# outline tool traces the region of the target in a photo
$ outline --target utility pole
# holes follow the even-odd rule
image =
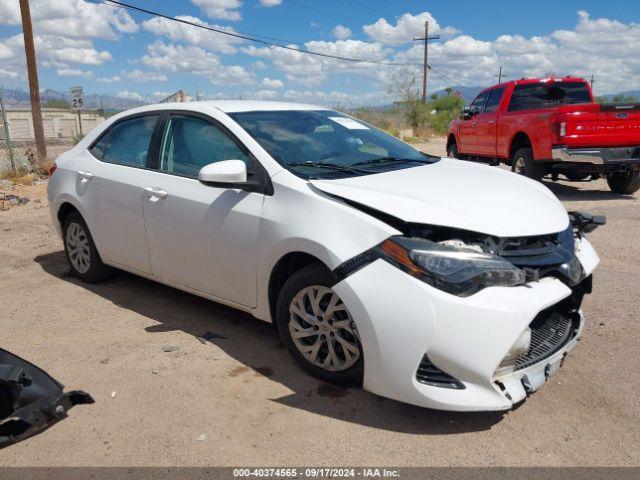
[[[31,107],[35,138],[39,162],[40,166],[45,166],[47,159],[47,155],[40,102],[39,86],[33,34],[29,4],[28,0],[19,0],[23,27],[24,41],[29,83],[31,102]]]
[[[591,75],[590,84],[591,90],[593,90],[594,82],[595,84],[595,79],[594,75]]]
[[[435,40],[441,37],[437,35],[429,37],[429,23],[427,20],[425,23],[425,34],[423,38],[415,38],[414,36],[414,41],[424,41],[424,52],[423,75],[423,82],[422,103],[426,104],[427,89],[428,69],[430,68],[428,64],[428,44],[429,40]]]
[[[508,76],[505,74],[503,74],[503,68],[501,65],[499,68],[498,80],[500,80],[497,82],[501,85],[503,77],[504,78]]]

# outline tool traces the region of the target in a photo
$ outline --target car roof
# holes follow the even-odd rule
[[[309,104],[286,102],[264,101],[236,100],[217,100],[215,101],[171,102],[146,105],[121,112],[121,114],[127,115],[162,110],[188,110],[196,112],[200,111],[204,112],[209,109],[214,108],[227,113],[258,111],[288,111],[295,110],[299,111],[324,110],[329,110],[325,107]]]

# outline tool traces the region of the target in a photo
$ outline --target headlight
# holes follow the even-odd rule
[[[419,238],[394,237],[381,244],[380,249],[385,258],[408,273],[443,291],[463,297],[469,296],[489,286],[515,286],[524,284],[526,280],[525,272],[499,256],[464,248],[445,245]]]

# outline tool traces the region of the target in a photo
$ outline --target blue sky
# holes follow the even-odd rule
[[[450,85],[490,85],[501,64],[510,77],[554,75],[595,75],[597,93],[640,89],[640,10],[634,1],[492,1],[458,0],[454,2],[351,0],[129,0],[132,4],[227,29],[277,38],[282,43],[344,56],[414,64],[421,63],[422,47],[409,39],[421,31],[425,18],[443,38],[430,47],[431,90]],[[405,68],[344,63],[273,49],[148,16],[82,0],[31,0],[42,87],[64,91],[71,85],[83,85],[87,92],[110,93],[129,98],[156,99],[180,89],[208,98],[252,98],[315,101],[319,103],[376,104],[389,100],[389,86],[395,77],[420,76],[419,66]],[[0,0],[0,85],[26,87],[26,79],[18,0]]]

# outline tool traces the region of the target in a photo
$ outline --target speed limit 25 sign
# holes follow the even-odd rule
[[[71,107],[78,110],[82,108],[84,104],[83,91],[82,87],[73,87],[69,89],[69,93],[71,98]]]

